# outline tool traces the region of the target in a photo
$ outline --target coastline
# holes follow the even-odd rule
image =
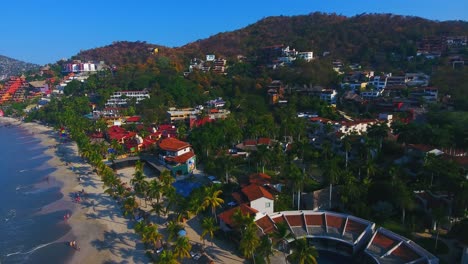
[[[18,126],[31,133],[34,138],[40,140],[40,144],[46,148],[45,154],[52,157],[47,163],[56,169],[46,180],[55,181],[64,197],[43,207],[37,214],[46,214],[57,211],[66,210],[70,212],[71,216],[67,221],[71,228],[69,232],[54,242],[63,242],[66,248],[65,242],[76,240],[80,250],[74,251],[68,263],[145,263],[149,261],[145,254],[145,249],[138,236],[131,227],[133,223],[124,217],[116,201],[104,192],[103,185],[98,175],[93,172],[93,168],[81,159],[78,153],[78,148],[75,142],[71,141],[61,142],[58,133],[51,128],[37,123],[26,123],[10,117],[0,117],[0,124],[8,124]],[[72,201],[75,194],[83,190],[88,195],[79,203]],[[82,181],[78,181],[79,175]]]

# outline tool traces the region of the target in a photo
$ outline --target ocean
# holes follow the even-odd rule
[[[48,177],[55,169],[46,163],[52,158],[45,154],[46,148],[26,130],[16,126],[5,126],[0,123],[0,263],[66,263],[73,253],[73,249],[67,246],[65,241],[58,240],[70,231],[70,226],[64,221],[63,216],[68,212],[64,210],[55,211],[45,214],[40,212],[42,207],[61,199],[63,195],[60,191],[61,185]]]

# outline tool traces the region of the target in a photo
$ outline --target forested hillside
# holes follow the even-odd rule
[[[260,48],[271,45],[283,44],[302,51],[314,51],[317,56],[328,50],[334,57],[356,62],[371,63],[385,62],[386,54],[394,53],[404,58],[415,55],[418,42],[425,37],[456,35],[468,35],[468,23],[459,21],[438,22],[416,17],[412,17],[387,14],[368,14],[351,17],[340,16],[332,14],[313,13],[308,15],[287,17],[289,16],[269,17],[237,31],[218,34],[207,39],[188,44],[182,49],[218,54],[226,56],[235,56],[239,54],[248,55],[255,55]]]

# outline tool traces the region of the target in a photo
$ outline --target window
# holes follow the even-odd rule
[[[265,205],[266,209],[267,208],[271,207],[271,203],[270,202],[266,202]]]

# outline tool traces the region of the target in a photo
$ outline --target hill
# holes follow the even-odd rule
[[[0,80],[2,80],[8,77],[8,76],[19,75],[24,72],[32,70],[35,70],[39,68],[39,65],[34,64],[21,61],[4,56],[0,55]]]
[[[73,59],[85,61],[103,61],[109,65],[116,65],[118,66],[128,64],[138,64],[145,63],[148,57],[154,50],[156,48],[160,49],[163,48],[162,46],[153,44],[149,44],[143,41],[130,42],[128,41],[118,41],[106,46],[87,50],[81,51],[76,55],[71,58]]]
[[[218,54],[226,56],[247,55],[257,55],[259,50],[263,47],[273,45],[283,44],[302,51],[313,51],[317,56],[328,50],[334,57],[356,62],[361,61],[375,62],[378,56],[383,54],[396,53],[403,57],[415,55],[417,46],[422,39],[430,37],[468,35],[468,22],[458,21],[439,22],[416,17],[387,14],[365,14],[351,17],[347,17],[333,14],[313,13],[308,15],[268,17],[244,28],[232,32],[220,33],[211,37],[188,44],[181,48],[187,51]]]
[[[365,14],[349,17],[333,14],[313,13],[308,15],[268,17],[246,27],[235,31],[220,33],[205,39],[199,40],[177,48],[170,48],[141,41],[134,42],[122,41],[116,42],[106,46],[83,51],[72,57],[72,59],[103,61],[110,65],[143,64],[147,62],[152,50],[158,47],[159,53],[176,61],[187,60],[209,54],[230,58],[240,55],[249,56],[259,56],[263,47],[282,44],[300,51],[313,51],[315,56],[320,56],[325,52],[330,52],[332,58],[374,66],[387,63],[391,56],[396,56],[398,60],[406,60],[407,57],[416,55],[417,48],[422,45],[423,40],[429,38],[439,38],[449,36],[468,36],[468,22],[458,21],[435,21],[417,17],[386,14]]]

